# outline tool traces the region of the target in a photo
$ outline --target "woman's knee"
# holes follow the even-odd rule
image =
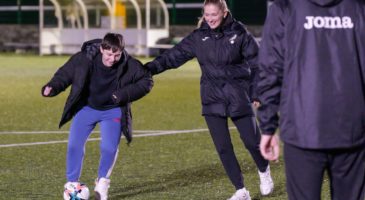
[[[69,154],[73,154],[82,153],[84,150],[84,146],[82,145],[80,145],[76,143],[69,143],[68,146],[67,151]]]
[[[102,145],[100,148],[101,152],[104,154],[112,154],[112,155],[116,154],[116,153],[118,150],[118,146],[106,145]]]
[[[234,152],[232,144],[225,144],[223,145],[218,145],[217,144],[216,149],[219,155],[225,155],[234,153]]]

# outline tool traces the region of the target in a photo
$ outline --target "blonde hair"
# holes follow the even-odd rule
[[[225,0],[205,0],[203,6],[204,7],[209,4],[211,4],[215,5],[221,10],[224,12],[229,12],[229,9]],[[199,18],[199,19],[197,27],[199,28],[203,22],[204,20],[204,14]],[[204,11],[202,12],[204,13]]]

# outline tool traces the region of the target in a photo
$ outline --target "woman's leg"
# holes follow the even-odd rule
[[[260,172],[265,172],[268,166],[268,161],[263,158],[261,154],[259,149],[259,145],[261,137],[259,129],[258,129],[255,117],[240,117],[238,118],[232,118],[232,120],[236,126],[240,134],[241,139],[253,158]]]
[[[239,164],[235,155],[229,131],[227,122],[227,118],[212,116],[204,116],[207,124],[216,149],[223,165],[226,172],[230,180],[237,190],[244,187],[243,178]]]
[[[120,108],[115,108],[103,112],[102,117],[100,124],[101,135],[100,152],[101,156],[100,161],[98,174],[98,178],[109,178],[111,174],[115,162],[117,158],[118,152],[119,143],[121,138],[121,122],[120,124],[121,116],[121,112]]]
[[[89,107],[85,107],[79,111],[75,116],[71,124],[69,137],[67,150],[66,169],[66,173],[67,181],[74,182],[78,182],[81,172],[85,148],[85,144],[91,132],[94,128],[97,122],[98,117],[95,111]]]

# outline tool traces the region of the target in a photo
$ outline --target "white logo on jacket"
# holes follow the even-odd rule
[[[203,40],[201,41],[205,41],[211,37],[205,37],[201,39]]]
[[[229,43],[234,44],[235,42],[236,37],[237,39],[237,34],[236,34],[228,40],[231,42]]]
[[[304,28],[308,30],[315,28],[336,29],[351,29],[355,26],[354,25],[351,18],[347,16],[341,17],[336,16],[334,17],[324,16],[326,17],[318,16],[306,16],[306,23],[304,24]]]

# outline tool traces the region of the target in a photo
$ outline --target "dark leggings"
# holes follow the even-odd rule
[[[365,200],[365,147],[363,146],[358,148],[348,149],[315,150],[311,149],[304,149],[285,143],[284,146],[284,154],[287,192],[289,200],[320,200],[321,198],[322,185],[325,173],[326,171],[329,179],[330,191],[332,200]]]
[[[236,189],[240,189],[244,187],[243,178],[239,164],[235,155],[228,127],[228,121],[226,117],[209,116],[205,116],[205,119],[218,154],[226,172],[229,178]],[[260,172],[264,172],[268,165],[268,161],[264,159],[260,153],[259,148],[259,144],[261,136],[257,126],[256,121],[254,117],[240,117],[231,119],[237,128],[240,134],[241,139],[253,158]]]

